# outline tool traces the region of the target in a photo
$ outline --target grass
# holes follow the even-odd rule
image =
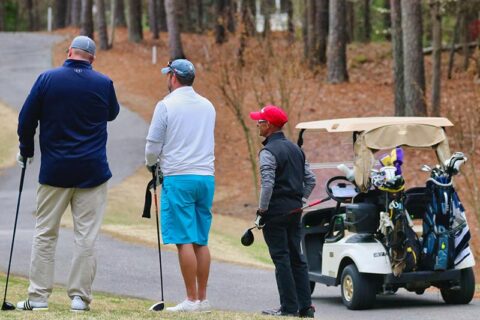
[[[15,310],[16,311],[0,311],[0,319],[25,319],[46,320],[69,319],[93,319],[97,320],[106,319],[175,319],[183,320],[198,319],[214,319],[235,320],[240,319],[267,320],[272,318],[268,316],[263,316],[259,314],[236,312],[214,311],[208,314],[176,314],[163,311],[161,313],[149,312],[148,309],[155,301],[112,295],[98,292],[94,293],[94,299],[91,305],[91,311],[83,313],[73,313],[69,310],[70,304],[70,300],[67,295],[64,288],[55,287],[49,301],[49,310],[45,311],[27,312]],[[25,299],[29,282],[26,279],[17,277],[10,277],[9,287],[7,301],[15,304],[19,301]],[[2,287],[5,282],[5,275],[0,273],[0,280]]]
[[[17,113],[11,109],[1,102],[0,103],[0,120],[1,118],[0,127],[0,170],[5,168],[14,164],[15,160],[15,155],[18,150],[18,140],[16,132],[17,124]]]
[[[108,193],[108,203],[105,218],[102,226],[102,230],[116,238],[127,241],[147,245],[152,247],[156,246],[156,232],[154,208],[152,203],[152,219],[141,218],[146,184],[150,180],[150,175],[144,168],[140,168],[136,173],[126,179],[120,184],[110,189]],[[255,243],[249,247],[242,246],[239,240],[245,229],[253,225],[253,213],[252,221],[218,214],[214,214],[209,243],[212,259],[265,268],[273,268],[263,236],[261,232],[255,232]],[[62,221],[62,227],[72,227],[71,215],[67,214]],[[175,246],[171,245],[163,247],[167,250],[176,250]]]

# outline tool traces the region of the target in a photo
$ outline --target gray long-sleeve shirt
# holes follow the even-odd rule
[[[275,174],[277,166],[276,160],[274,155],[269,151],[263,148],[259,154],[260,169],[261,179],[261,187],[259,205],[259,209],[263,210],[267,210],[272,194],[274,186],[275,180]],[[316,178],[313,172],[311,171],[309,163],[305,160],[304,175],[304,179],[303,198],[308,198],[316,184]]]

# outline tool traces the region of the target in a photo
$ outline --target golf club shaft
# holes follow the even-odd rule
[[[156,184],[157,178],[156,173],[154,170],[152,173],[154,181],[153,185],[154,193],[154,198],[155,210],[156,218],[157,238],[158,249],[159,259],[160,276],[161,288],[161,300],[164,301],[163,284],[163,274],[162,269],[161,250],[160,235],[159,224],[159,213],[158,204],[157,193]]]
[[[15,219],[14,224],[12,240],[11,245],[9,261],[8,265],[6,281],[4,295],[3,303],[5,303],[7,294],[9,279],[11,264],[13,252],[17,223],[18,219],[20,202],[21,198],[21,194],[23,189],[24,179],[26,168],[26,157],[23,163],[24,165],[21,171],[21,175],[19,189],[19,193],[17,203]]]

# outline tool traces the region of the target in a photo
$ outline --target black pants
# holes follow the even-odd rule
[[[270,255],[275,266],[275,270],[277,285],[280,297],[281,311],[288,313],[295,313],[311,306],[311,296],[308,275],[308,267],[305,258],[300,251],[301,233],[301,229],[300,224],[301,214],[292,214],[283,219],[273,220],[267,223],[263,229],[263,234],[269,249]]]

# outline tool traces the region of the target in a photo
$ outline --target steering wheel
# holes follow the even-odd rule
[[[345,191],[351,191],[347,189],[347,185],[351,185],[355,187],[355,190],[357,190],[356,186],[353,182],[349,180],[344,176],[334,176],[327,181],[326,186],[326,192],[329,197],[333,200],[337,201],[339,203],[351,203],[352,199],[354,195],[350,194],[347,192],[343,195],[339,195],[334,192],[333,188],[336,187],[340,190],[344,188]],[[333,185],[334,181],[335,182],[339,182],[334,187]]]

